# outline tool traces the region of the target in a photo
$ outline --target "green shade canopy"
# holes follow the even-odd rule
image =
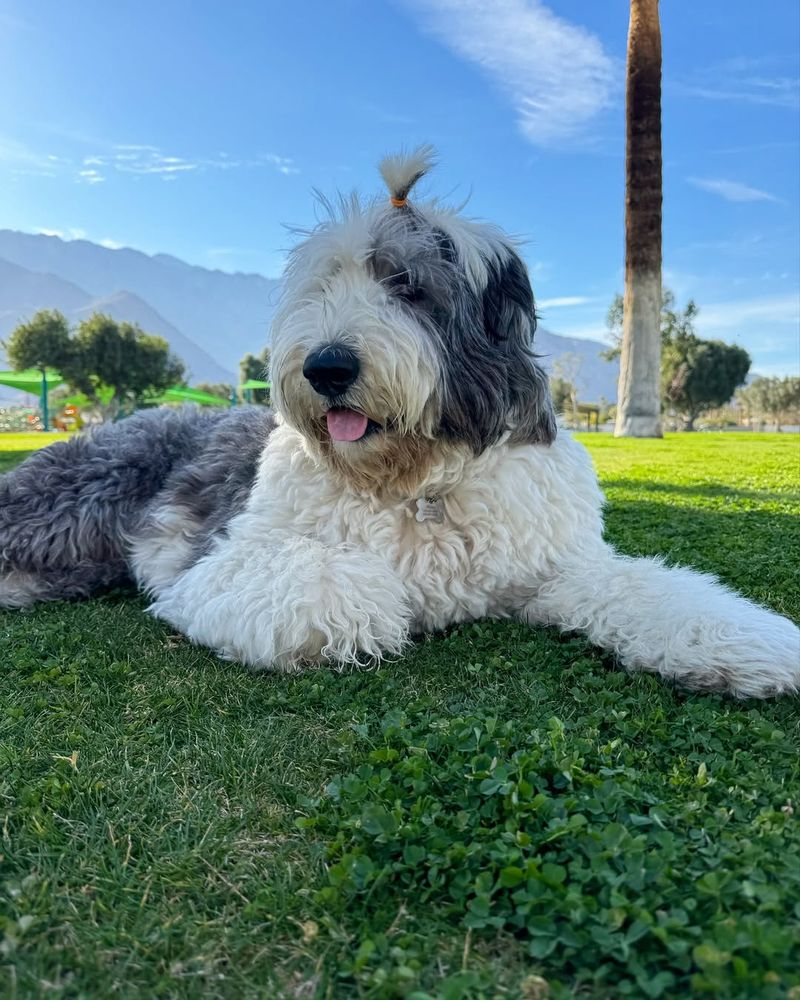
[[[267,389],[271,389],[271,382],[263,381],[252,379],[250,379],[239,385],[239,390]]]
[[[177,386],[167,390],[161,395],[155,398],[148,399],[147,402],[152,404],[193,402],[200,405],[229,406],[229,401],[198,389]]]
[[[0,384],[39,396],[42,390],[42,372],[36,368],[17,372],[11,371],[0,371]],[[47,389],[51,390],[65,381],[57,370],[46,369]]]
[[[72,405],[82,408],[87,408],[95,406],[95,402],[83,393],[79,392],[69,397],[58,401],[57,405],[62,408]],[[115,394],[114,388],[100,385],[95,391],[96,399],[103,405],[108,405],[111,401]]]

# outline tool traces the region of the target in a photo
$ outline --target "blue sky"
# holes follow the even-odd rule
[[[608,301],[623,286],[624,68],[628,0],[297,0],[114,0],[0,0],[0,227],[49,232],[176,255],[201,265],[279,275],[290,226],[313,222],[312,189],[378,191],[375,163],[383,152],[429,140],[439,150],[440,166],[427,183],[428,191],[469,202],[468,210],[528,239],[525,250],[544,324],[556,333],[601,338]],[[671,0],[662,4],[664,51],[665,280],[682,302],[691,295],[700,305],[699,333],[741,343],[753,354],[755,370],[769,374],[795,373],[800,365],[800,200],[798,51],[800,6],[795,0]]]

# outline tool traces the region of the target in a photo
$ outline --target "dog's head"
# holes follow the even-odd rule
[[[526,270],[510,239],[494,226],[470,221],[434,203],[413,204],[407,199],[414,184],[431,168],[431,150],[425,147],[410,155],[387,158],[380,167],[391,198],[364,206],[356,197],[328,209],[329,218],[308,234],[291,255],[283,301],[273,327],[271,371],[275,403],[285,420],[302,433],[311,447],[362,488],[373,489],[402,481],[412,490],[437,452],[454,447],[480,453],[506,435],[511,442],[552,442],[557,430],[546,378],[531,349],[536,322],[533,296]]]

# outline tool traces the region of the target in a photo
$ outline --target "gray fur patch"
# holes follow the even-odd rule
[[[128,580],[127,543],[141,526],[148,507],[179,470],[199,461],[210,440],[227,441],[229,475],[225,479],[219,468],[221,449],[213,450],[211,460],[220,496],[219,511],[235,503],[253,469],[249,451],[243,463],[239,436],[243,423],[258,423],[262,430],[262,448],[273,419],[262,409],[256,418],[243,416],[240,410],[205,411],[187,408],[141,412],[117,424],[105,425],[36,453],[0,479],[0,607],[20,604],[16,581],[25,580],[25,590],[40,600],[85,597],[96,590]],[[230,421],[231,436],[214,436]],[[214,526],[226,515],[218,513]]]
[[[510,428],[513,442],[550,443],[555,439],[557,428],[547,377],[532,353],[536,319],[532,289],[523,263],[510,244],[503,247],[503,259],[494,256],[484,261],[489,280],[480,295],[469,282],[453,244],[443,231],[428,226],[415,210],[409,209],[404,220],[384,219],[374,235],[374,246],[367,265],[392,296],[412,310],[420,325],[429,332],[441,359],[444,378],[441,434],[453,440],[466,441],[477,454],[497,441]]]
[[[259,458],[269,434],[276,427],[272,412],[260,406],[230,410],[228,417],[214,427],[201,452],[193,459],[175,469],[136,533],[140,538],[148,534],[148,520],[151,515],[157,520],[160,507],[180,511],[188,522],[199,526],[191,538],[193,554],[186,568],[207,552],[214,538],[225,531],[231,519],[244,508],[256,476]]]

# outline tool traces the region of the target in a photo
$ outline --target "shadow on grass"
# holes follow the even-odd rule
[[[683,565],[714,574],[745,595],[796,619],[800,618],[800,581],[795,570],[800,556],[800,518],[789,513],[760,510],[725,510],[665,505],[658,501],[626,501],[610,501],[606,510],[606,538],[624,553],[636,556],[665,556],[670,563]]]
[[[22,450],[18,451],[0,451],[0,475],[4,472],[9,471],[28,457],[33,454],[33,450]]]
[[[800,492],[790,491],[780,493],[758,490],[740,489],[721,482],[710,482],[690,484],[679,484],[668,482],[655,482],[642,479],[615,479],[601,478],[601,484],[604,489],[622,489],[640,492],[672,494],[690,497],[746,499],[756,500],[764,503],[794,501],[800,502]]]

